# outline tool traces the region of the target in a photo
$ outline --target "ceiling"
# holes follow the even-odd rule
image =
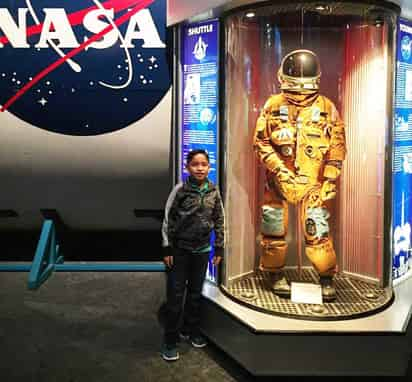
[[[186,0],[168,0],[168,26],[176,24],[183,21],[200,15],[203,18],[214,17],[223,11],[236,8],[250,4],[254,4],[264,1],[262,0],[206,0],[202,1]],[[412,20],[412,0],[376,0],[372,3],[379,4],[392,3],[401,7],[401,16],[408,19]],[[274,5],[278,2],[285,2],[273,0],[272,3]],[[353,3],[358,3],[361,1],[357,0]],[[326,3],[332,3],[334,2],[328,1]]]

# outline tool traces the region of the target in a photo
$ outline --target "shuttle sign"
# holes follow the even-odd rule
[[[182,53],[181,57],[182,69],[181,76],[182,80],[181,89],[182,96],[180,139],[181,145],[180,172],[179,176],[184,180],[188,175],[185,165],[185,159],[189,151],[200,148],[207,150],[210,158],[211,167],[209,177],[214,183],[218,183],[219,154],[218,145],[218,130],[219,119],[218,110],[219,88],[219,20],[209,20],[201,23],[191,24],[182,28]]]
[[[166,0],[45,0],[41,1],[23,0],[8,1],[0,0],[0,96],[1,112],[8,112],[37,127],[59,133],[71,135],[97,135],[121,129],[140,119],[156,106],[171,86],[166,53]]]
[[[398,24],[396,72],[393,139],[393,194],[392,206],[393,210],[392,221],[393,243],[392,276],[394,280],[412,271],[412,210],[411,206],[412,174],[412,53],[412,23],[406,20],[400,19]]]

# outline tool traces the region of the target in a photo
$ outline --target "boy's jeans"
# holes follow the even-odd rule
[[[184,303],[183,322],[184,329],[188,332],[190,336],[196,336],[199,332],[201,291],[205,278],[209,255],[209,253],[201,254],[194,254],[190,252],[181,250],[174,250],[173,265],[167,272],[167,315],[165,329],[165,340],[166,344],[173,345],[177,343],[179,338],[180,322]],[[186,298],[185,293],[186,287]]]

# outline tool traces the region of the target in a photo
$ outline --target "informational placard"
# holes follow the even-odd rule
[[[291,301],[295,303],[299,303],[314,304],[318,305],[322,304],[322,295],[321,286],[318,284],[309,283],[301,282],[291,282]]]
[[[401,18],[398,24],[395,96],[394,115],[393,167],[393,214],[392,218],[393,224],[393,259],[392,274],[394,280],[410,272],[411,264],[411,235],[412,213],[411,199],[412,175],[412,23]]]
[[[180,179],[184,179],[188,176],[185,166],[185,159],[188,152],[194,149],[204,148],[209,154],[211,167],[209,178],[213,183],[218,183],[218,134],[219,62],[219,25],[217,20],[204,21],[206,22],[187,25],[182,28],[182,44],[181,69],[182,87],[181,91],[182,97],[181,104],[181,127],[180,142],[181,146],[180,169]]]
[[[218,128],[219,118],[218,111],[219,89],[219,20],[209,20],[199,23],[186,25],[181,28],[181,71],[180,75],[181,81],[181,99],[179,139],[180,150],[179,167],[179,180],[185,180],[188,175],[186,168],[186,157],[189,151],[196,149],[205,149],[208,153],[210,161],[210,167],[209,178],[213,183],[218,184],[219,153],[218,146]],[[216,269],[210,260],[206,276],[209,281],[216,282]],[[212,235],[212,248],[214,239]],[[214,256],[212,251],[211,258]]]

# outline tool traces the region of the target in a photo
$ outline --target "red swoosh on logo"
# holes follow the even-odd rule
[[[113,26],[110,24],[100,32],[92,36],[86,41],[50,65],[33,77],[33,79],[25,85],[12,97],[3,105],[0,111],[2,112],[6,111],[9,107],[38,82],[47,75],[63,64],[70,58],[80,53],[88,46],[108,33],[113,30]],[[155,0],[111,0],[103,4],[109,3],[114,4],[114,3],[121,4],[123,7],[127,2],[127,6],[133,5],[134,8],[114,21],[115,26],[119,26],[129,20],[131,16],[132,16],[141,10],[151,5]],[[95,7],[90,9],[96,9]]]

